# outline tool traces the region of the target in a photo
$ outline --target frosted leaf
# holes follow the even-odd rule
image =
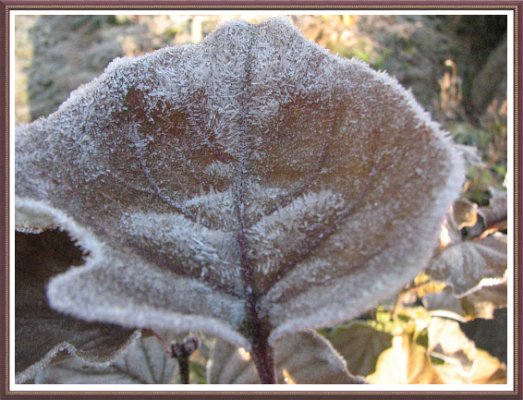
[[[361,378],[351,375],[347,370],[346,363],[327,340],[320,335],[312,331],[290,335],[280,339],[275,346],[276,367],[278,378],[278,383],[297,384],[361,384],[366,382]],[[211,384],[255,384],[260,383],[250,353],[243,348],[239,348],[218,339],[212,349],[207,368],[207,381]]]
[[[477,148],[473,146],[471,146],[460,144],[456,144],[456,146],[463,156],[467,164],[474,167],[483,168],[486,166],[482,159]]]
[[[73,245],[65,233],[54,231],[48,231],[37,235],[16,233],[15,276],[15,366],[17,383],[23,383],[33,378],[34,374],[42,368],[61,352],[75,354],[82,359],[87,359],[93,362],[104,362],[117,356],[125,348],[133,333],[115,326],[94,323],[86,323],[59,313],[49,308],[45,294],[45,286],[51,277],[67,269],[73,264],[81,263],[82,252]]]
[[[423,298],[423,303],[426,309],[438,312],[442,310],[451,312],[457,315],[458,320],[459,316],[466,317],[492,319],[496,310],[507,306],[507,283],[506,274],[500,279],[496,278],[491,280],[487,279],[481,281],[481,287],[476,288],[467,295],[463,297],[459,298],[455,296],[452,287],[446,285],[445,289],[437,293],[428,293]]]
[[[488,284],[483,286],[481,289],[470,294],[463,299],[467,307],[471,309],[470,311],[474,316],[487,319],[492,319],[494,315],[495,310],[500,308],[507,307],[507,293],[508,293],[506,272],[502,279],[496,279]]]
[[[462,297],[481,287],[489,285],[488,278],[495,279],[502,279],[506,269],[507,263],[507,245],[506,236],[501,234],[495,234],[481,240],[465,242],[462,242],[447,248],[431,262],[429,273],[434,278],[447,281],[453,288],[456,295]]]
[[[338,58],[304,39],[293,27],[277,19],[255,25],[237,22],[224,25],[198,45],[166,48],[137,58],[116,60],[99,78],[74,92],[55,114],[16,129],[16,206],[46,211],[91,253],[84,265],[52,279],[47,293],[54,308],[90,321],[107,321],[131,327],[207,332],[246,348],[268,336],[271,343],[287,334],[352,318],[393,294],[425,266],[437,241],[437,232],[447,208],[462,186],[463,164],[449,140],[396,81],[358,61]]]
[[[176,377],[178,369],[176,362],[170,355],[165,353],[164,349],[156,337],[141,337],[133,342],[126,352],[112,362],[103,364],[92,364],[75,356],[53,363],[38,373],[35,378],[35,384],[163,384],[176,383]]]
[[[29,209],[17,209],[15,215],[15,227],[17,232],[28,233],[32,233],[34,234],[44,232],[42,231],[58,228],[48,216],[44,214],[40,215],[36,213]]]
[[[427,272],[433,278],[447,282],[453,289],[455,295],[460,298],[468,295],[482,288],[501,283],[504,278],[507,265],[507,239],[505,234],[497,233],[483,238],[482,229],[483,225],[478,223],[478,210],[476,205],[461,198],[453,204],[442,227],[442,234],[440,238],[440,249],[436,253],[430,263]],[[471,226],[469,233],[473,232],[472,237],[477,236],[471,240],[463,240],[463,236],[460,230]],[[496,214],[495,208],[491,211]]]

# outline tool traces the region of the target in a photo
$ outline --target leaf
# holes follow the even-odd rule
[[[111,363],[101,364],[92,364],[77,357],[71,357],[50,365],[38,373],[35,379],[35,383],[40,384],[165,384],[174,383],[178,369],[177,364],[170,355],[165,353],[163,347],[155,337],[142,337],[135,340],[125,353]]]
[[[449,311],[463,317],[467,314],[462,305],[462,300],[453,295],[453,291],[451,287],[446,286],[443,290],[439,292],[426,294],[423,298],[423,303],[426,309],[432,311],[438,310],[439,311],[443,310],[445,311]]]
[[[353,374],[366,376],[375,371],[376,362],[380,354],[392,345],[392,336],[385,332],[379,331],[364,323],[356,322],[352,322],[347,325],[335,329],[326,335],[328,339],[336,350],[343,356],[347,363],[348,370]]]
[[[363,379],[351,375],[347,370],[346,363],[327,340],[313,331],[309,331],[287,336],[277,342],[275,348],[276,366],[279,383],[296,384],[358,384],[365,383]],[[255,384],[260,383],[250,353],[243,348],[238,348],[221,340],[217,340],[212,350],[207,367],[207,382],[213,384]]]
[[[507,362],[507,308],[495,310],[492,319],[477,318],[471,321],[461,324],[461,329],[467,337],[474,341],[476,347],[485,350],[506,364]]]
[[[464,308],[469,311],[469,313],[479,318],[490,319],[494,318],[494,314],[496,309],[507,307],[507,279],[506,275],[500,280],[494,280],[489,285],[485,285],[479,290],[474,292],[463,298],[464,304]]]
[[[477,224],[477,205],[464,198],[460,198],[453,203],[452,212],[453,220],[456,225],[458,230],[460,230],[465,227],[471,227]]]
[[[35,374],[61,352],[77,355],[80,359],[88,359],[92,362],[105,362],[117,356],[128,344],[133,332],[114,326],[102,324],[86,323],[59,313],[49,308],[45,294],[45,287],[49,278],[75,264],[81,263],[82,253],[70,240],[65,233],[57,231],[48,231],[37,235],[16,233],[15,241],[15,359],[16,381],[20,384],[32,379]]]
[[[460,151],[462,153],[467,165],[480,168],[485,168],[485,164],[482,159],[477,148],[474,146],[465,145],[461,144],[457,144],[456,146]]]
[[[477,350],[478,355],[476,360],[476,364],[472,378],[472,384],[507,384],[507,373],[506,366],[500,362],[497,358],[492,356],[487,351]]]
[[[448,319],[435,317],[430,320],[428,327],[428,335],[429,341],[428,346],[428,350],[431,355],[446,362],[447,363],[457,365],[463,374],[467,373],[472,367],[476,353],[476,349],[473,342],[468,339],[461,330],[458,322]]]
[[[478,209],[478,213],[482,218],[485,229],[489,230],[493,229],[494,231],[499,230],[506,229],[507,225],[507,193],[508,192],[491,188],[490,191],[492,195],[488,207],[481,207]]]
[[[338,58],[309,42],[284,21],[271,20],[256,26],[245,23],[228,23],[196,46],[171,47],[137,58],[115,60],[99,78],[75,91],[55,114],[16,129],[16,208],[46,215],[90,252],[85,265],[53,278],[48,287],[49,302],[56,309],[90,321],[105,321],[131,327],[206,332],[248,349],[304,329],[329,325],[354,317],[392,295],[424,267],[436,242],[436,233],[447,207],[461,188],[463,163],[448,139],[396,81],[358,61]]]
[[[502,280],[507,266],[507,240],[505,235],[499,234],[494,234],[483,239],[457,243],[446,248],[432,260],[427,273],[436,279],[444,280],[453,287],[454,293],[457,297],[463,297],[487,285],[493,284],[489,279]]]
[[[16,210],[15,221],[16,232],[28,233],[32,233],[34,234],[43,232],[46,230],[56,229],[58,227],[53,224],[52,219],[45,215],[39,215],[35,213],[29,209],[23,210]]]
[[[487,384],[506,383],[506,370],[499,360],[484,351],[476,349],[474,342],[467,338],[461,329],[464,325],[452,320],[437,318],[432,318],[429,325],[429,351],[432,356],[444,361],[444,363],[439,365],[434,365],[434,368],[445,383],[452,384]],[[506,347],[506,327],[505,329],[505,349]],[[497,344],[503,346],[502,342]]]
[[[444,383],[432,365],[429,357],[426,353],[426,349],[423,346],[413,343],[409,335],[394,336],[392,343],[392,347],[384,351],[378,359],[375,372],[367,377],[368,382],[376,384],[431,384]]]

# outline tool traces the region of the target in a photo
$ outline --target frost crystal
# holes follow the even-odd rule
[[[249,350],[259,333],[256,322],[263,323],[271,343],[287,333],[328,325],[359,315],[396,291],[424,267],[437,243],[438,230],[447,208],[461,187],[463,166],[449,140],[396,81],[358,61],[338,58],[304,39],[292,26],[276,19],[257,25],[235,22],[223,26],[198,45],[168,48],[137,58],[115,60],[99,78],[75,91],[56,113],[16,130],[16,176],[17,206],[26,208],[24,215],[48,215],[45,220],[65,228],[90,254],[85,265],[55,277],[49,285],[48,296],[53,308],[86,320],[116,323],[124,326],[208,332]]]

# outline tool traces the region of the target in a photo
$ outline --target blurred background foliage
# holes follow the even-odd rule
[[[397,78],[454,138],[456,142],[466,146],[468,170],[462,198],[468,200],[473,210],[492,206],[493,193],[504,192],[507,164],[507,21],[506,16],[432,16],[294,15],[286,17],[309,39],[343,57],[355,57]],[[321,331],[345,358],[351,371],[376,383],[506,383],[506,284],[495,283],[475,293],[456,298],[448,284],[421,274],[395,298],[355,320]],[[55,111],[72,90],[98,76],[113,58],[125,56],[135,56],[170,45],[197,43],[227,19],[239,19],[258,22],[268,17],[260,13],[256,15],[186,15],[17,16],[15,26],[15,75],[16,123],[29,122]],[[201,349],[191,358],[191,383],[205,383],[205,369],[212,338],[203,337]],[[483,225],[475,236],[485,235],[487,226]],[[495,229],[502,233],[506,232],[506,223]],[[476,223],[466,226],[469,231]]]

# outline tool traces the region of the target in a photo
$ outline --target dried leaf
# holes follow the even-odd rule
[[[453,203],[452,212],[453,220],[458,230],[460,230],[465,227],[471,227],[477,224],[477,205],[464,198],[460,198]]]
[[[67,269],[72,265],[80,263],[82,259],[82,253],[70,240],[65,233],[57,231],[48,231],[37,235],[16,233],[15,274],[15,360],[16,382],[23,383],[33,378],[34,374],[44,367],[58,354],[63,351],[94,362],[103,362],[113,359],[125,348],[132,336],[132,332],[115,326],[83,322],[59,313],[49,308],[45,294],[45,287],[49,278]]]
[[[429,340],[428,347],[428,352],[433,356],[448,363],[457,366],[464,374],[471,370],[476,354],[476,349],[473,342],[469,340],[460,328],[459,322],[448,319],[435,317],[431,319],[428,328],[428,336]]]
[[[500,362],[497,358],[482,350],[477,350],[477,355],[476,364],[473,372],[472,381],[473,384],[507,384],[507,373],[506,366]]]
[[[439,318],[432,318],[429,327],[429,351],[432,356],[444,361],[443,364],[433,366],[443,381],[449,384],[482,384],[506,383],[506,370],[499,360],[485,352],[477,349],[474,343],[463,332],[459,323],[451,320]],[[506,327],[505,330],[505,340],[504,347],[506,348]],[[503,346],[500,342],[499,345]]]
[[[164,384],[175,383],[178,368],[176,363],[170,355],[165,353],[163,347],[155,337],[141,337],[133,342],[126,352],[113,362],[104,364],[93,364],[74,356],[50,365],[35,376],[35,383],[40,384]]]
[[[358,384],[365,383],[363,379],[351,375],[347,370],[346,364],[342,357],[337,353],[329,342],[320,335],[312,331],[308,331],[284,337],[277,342],[275,348],[276,366],[279,383],[296,384]],[[217,340],[212,350],[210,359],[207,368],[208,383],[229,384],[256,384],[260,382],[250,355],[244,348],[238,348],[221,340]]]
[[[436,232],[449,204],[461,188],[463,165],[448,139],[397,82],[357,61],[338,58],[306,40],[287,23],[274,19],[261,24],[229,23],[198,45],[167,48],[139,58],[115,60],[101,77],[77,90],[53,115],[16,129],[16,208],[47,215],[91,253],[85,265],[52,279],[47,293],[53,307],[87,320],[107,321],[129,327],[204,331],[246,348],[267,333],[271,344],[284,335],[308,328],[325,326],[356,316],[399,289],[424,267],[436,242]]]
[[[379,331],[364,323],[353,322],[348,325],[337,328],[326,336],[337,351],[343,356],[347,363],[348,370],[353,374],[366,376],[374,372],[377,360],[380,354],[392,345],[392,336],[388,333]]]
[[[424,347],[420,345],[413,343],[408,335],[394,336],[392,348],[385,350],[378,359],[375,372],[367,377],[368,382],[376,384],[429,384],[444,383],[432,365]]]

